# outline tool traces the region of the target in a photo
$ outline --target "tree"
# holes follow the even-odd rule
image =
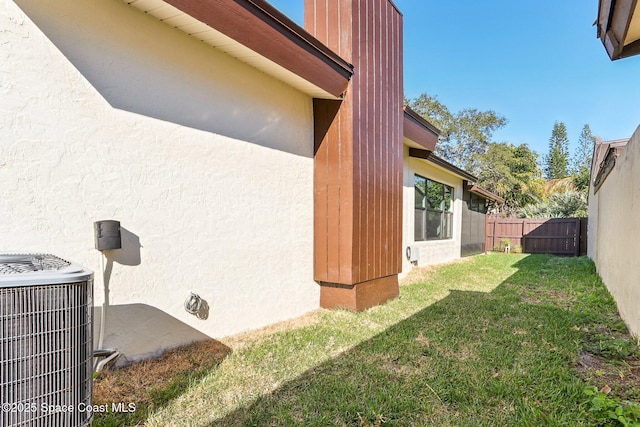
[[[525,218],[546,218],[587,217],[588,213],[587,194],[584,192],[570,190],[565,192],[555,193],[551,196],[548,202],[543,201],[535,204],[529,204],[519,211],[519,216]]]
[[[476,156],[478,171],[478,184],[505,199],[505,210],[509,213],[513,213],[519,210],[522,206],[539,201],[541,189],[543,185],[542,174],[538,166],[537,159],[538,155],[529,148],[527,144],[516,146],[509,143],[491,143],[485,153]]]
[[[589,125],[585,123],[579,137],[578,146],[574,155],[572,171],[574,183],[576,187],[579,191],[583,191],[587,189],[589,185],[590,174],[593,150],[595,142],[595,138],[591,132]]]
[[[569,141],[567,135],[566,125],[562,122],[555,122],[549,142],[549,154],[544,158],[545,168],[545,173],[546,177],[548,180],[562,178],[569,176],[568,165],[569,154],[568,149]]]
[[[476,155],[485,153],[488,149],[493,132],[505,126],[507,122],[506,118],[490,110],[482,111],[472,108],[466,108],[456,113],[452,113],[449,109],[436,98],[424,93],[412,100],[408,100],[410,107],[441,130],[439,143],[436,149],[436,154],[457,166],[472,172],[476,172]]]

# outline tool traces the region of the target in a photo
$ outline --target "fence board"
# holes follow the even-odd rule
[[[486,247],[494,250],[503,248],[502,239],[509,239],[512,248],[519,245],[524,253],[539,253],[574,256],[586,254],[586,229],[587,220],[579,218],[562,218],[530,219],[502,218],[488,215],[486,231]]]

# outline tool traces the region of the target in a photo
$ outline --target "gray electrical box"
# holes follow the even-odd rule
[[[95,221],[94,226],[95,246],[97,250],[101,251],[121,248],[121,237],[120,222],[113,220],[105,220],[101,221]]]

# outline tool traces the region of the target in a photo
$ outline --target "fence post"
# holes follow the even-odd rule
[[[496,237],[496,233],[497,217],[495,217],[493,223],[492,241],[492,245],[491,247],[493,251],[493,247],[494,249],[496,245],[495,241]]]
[[[580,218],[576,218],[574,221],[575,226],[575,230],[574,234],[575,238],[574,243],[575,241],[575,257],[580,256],[581,236],[581,222]]]

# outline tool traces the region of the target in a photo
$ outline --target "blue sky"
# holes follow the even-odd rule
[[[592,25],[597,15],[597,0],[439,0],[393,0],[404,15],[404,59],[405,95],[412,98],[424,92],[435,96],[453,111],[468,107],[495,111],[508,119],[509,123],[492,138],[499,142],[526,143],[543,156],[548,150],[548,141],[555,121],[563,121],[567,126],[572,153],[584,124],[589,124],[594,134],[606,139],[628,138],[640,123],[640,56],[611,62],[596,34],[596,28]],[[268,0],[298,24],[303,25],[303,0]]]

